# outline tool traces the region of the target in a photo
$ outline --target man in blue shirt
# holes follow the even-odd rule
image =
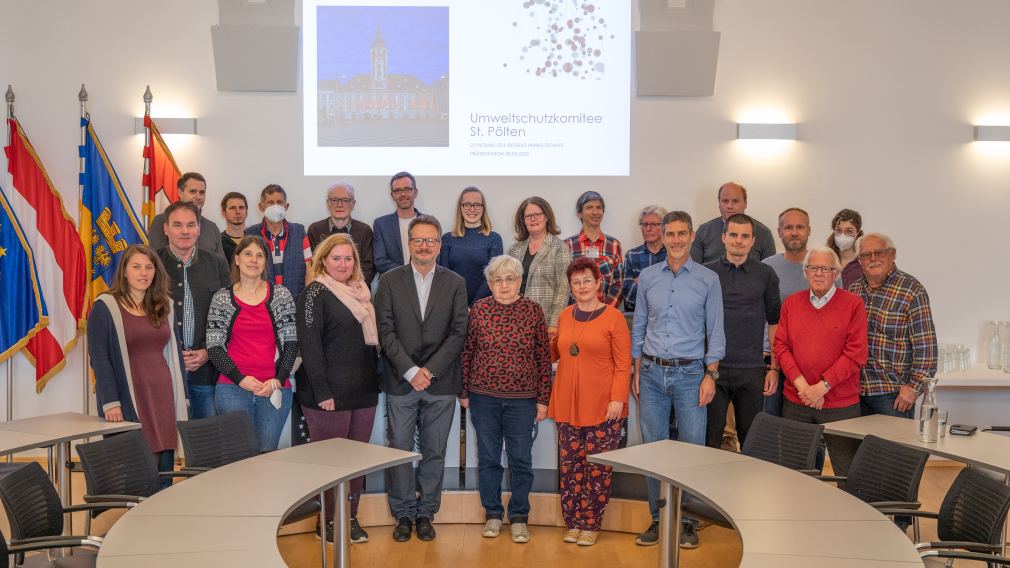
[[[651,205],[644,208],[639,215],[639,224],[644,244],[626,251],[623,270],[624,278],[622,286],[622,295],[625,312],[634,312],[637,294],[637,286],[639,275],[644,268],[665,261],[666,253],[662,239],[663,231],[662,218],[668,211],[659,205]]]
[[[632,388],[639,401],[639,417],[644,443],[667,439],[671,407],[676,411],[680,441],[705,445],[707,421],[707,406],[713,399],[719,364],[725,353],[725,336],[723,326],[723,302],[719,276],[691,259],[690,251],[695,235],[690,214],[674,210],[663,217],[663,242],[667,251],[666,262],[646,268],[640,273],[632,334],[632,354],[635,366]],[[635,540],[639,545],[653,545],[658,542],[659,482],[647,477],[647,485],[652,525]],[[682,523],[681,546],[687,548],[698,547],[693,521]]]

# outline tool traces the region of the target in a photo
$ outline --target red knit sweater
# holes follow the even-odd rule
[[[779,325],[774,342],[775,357],[785,375],[784,396],[793,403],[803,404],[793,383],[801,374],[809,385],[826,379],[832,387],[825,395],[824,408],[842,408],[858,403],[860,390],[860,369],[868,359],[867,332],[867,318],[864,304],[860,297],[845,290],[837,289],[828,303],[819,310],[812,307],[809,289],[797,292],[787,297],[782,306]]]

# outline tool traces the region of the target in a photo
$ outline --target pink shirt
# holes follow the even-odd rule
[[[238,310],[227,345],[227,352],[243,376],[251,376],[262,382],[274,378],[276,372],[275,361],[277,350],[273,324],[266,306],[270,298],[269,293],[263,301],[255,305],[246,304],[234,295],[234,299]],[[219,375],[218,383],[233,384],[231,380],[223,375]],[[282,381],[284,388],[290,387],[290,380],[285,376]]]

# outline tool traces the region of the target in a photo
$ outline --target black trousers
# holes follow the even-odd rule
[[[783,418],[805,423],[820,424],[860,417],[860,407],[858,403],[847,407],[837,408],[826,408],[818,410],[802,405],[795,404],[786,399],[783,404]],[[815,468],[821,470],[824,463],[824,452],[825,446],[831,458],[832,468],[835,475],[845,476],[854,455],[860,443],[858,439],[826,434],[819,448]]]
[[[720,448],[726,424],[728,406],[732,402],[735,417],[737,436],[742,447],[754,417],[763,410],[763,388],[765,367],[744,369],[736,368],[720,368],[720,378],[715,383],[715,394],[712,402],[708,405],[707,418],[706,445],[713,448]]]

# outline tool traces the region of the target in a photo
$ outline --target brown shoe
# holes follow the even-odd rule
[[[598,531],[594,531],[582,530],[579,534],[577,542],[577,546],[590,546],[594,545],[597,541],[599,535]]]
[[[577,543],[581,532],[579,529],[573,528],[574,529],[569,529],[565,532],[563,537],[563,541],[567,543]]]

